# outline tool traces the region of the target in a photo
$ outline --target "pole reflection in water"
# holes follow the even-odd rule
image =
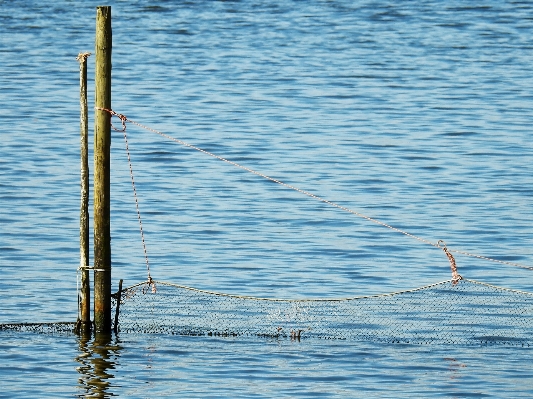
[[[93,340],[91,336],[81,336],[79,339],[79,354],[76,359],[80,364],[77,369],[81,376],[78,380],[78,385],[80,392],[77,397],[92,398],[101,398],[114,396],[111,390],[113,385],[111,380],[115,377],[112,371],[118,363],[121,348],[118,338],[105,334],[97,334]]]

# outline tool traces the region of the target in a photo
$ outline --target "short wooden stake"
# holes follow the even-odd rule
[[[81,287],[79,301],[79,320],[77,332],[84,334],[90,333],[92,324],[90,318],[90,279],[88,267],[89,263],[89,178],[88,151],[88,116],[87,93],[87,59],[91,53],[80,53],[77,58],[80,64],[80,132],[81,166],[81,196],[80,219],[80,259]]]
[[[120,301],[121,303],[122,291],[123,281],[121,278],[119,281],[119,288],[117,293],[116,302],[116,308],[114,324],[114,333],[118,335],[119,330],[118,325],[119,321]]]
[[[110,154],[111,136],[110,113],[95,109],[94,163],[94,321],[96,333],[111,334],[111,251],[110,222]],[[111,7],[106,5],[97,7],[95,53],[95,107],[100,108],[111,109],[111,58],[112,46]]]

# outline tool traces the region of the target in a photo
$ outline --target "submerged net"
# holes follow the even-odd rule
[[[119,118],[122,123],[131,178],[149,280],[113,294],[113,307],[116,315],[114,330],[121,333],[146,333],[225,337],[244,336],[299,339],[332,339],[423,344],[484,344],[499,343],[529,346],[533,344],[533,293],[512,290],[462,278],[458,273],[452,252],[486,260],[533,270],[531,267],[456,250],[450,251],[442,240],[434,243],[301,189],[278,180],[130,120],[125,116],[109,109],[97,108]],[[418,241],[442,249],[450,262],[453,279],[415,289],[387,294],[340,299],[310,299],[292,300],[257,298],[210,292],[164,282],[154,282],[150,276],[150,270],[136,193],[126,134],[127,121],[195,150],[338,209],[352,214]],[[0,330],[32,331],[50,333],[69,333],[80,326],[74,323],[24,323],[20,324],[0,324]],[[92,269],[84,265],[79,269]]]
[[[454,257],[451,252],[529,269],[533,268],[456,250],[450,251],[442,240],[435,243],[397,228],[272,177],[133,121],[110,109],[96,108],[120,119],[124,136],[149,280],[115,293],[113,305],[116,311],[115,330],[122,333],[150,333],[207,336],[247,336],[300,339],[314,338],[325,339],[364,340],[384,342],[458,344],[501,343],[529,345],[533,343],[530,337],[533,324],[533,294],[512,290],[462,278],[458,273]],[[316,299],[288,300],[257,298],[210,292],[164,282],[154,282],[150,276],[150,270],[140,216],[126,134],[126,123],[131,123],[190,149],[194,150],[313,199],[444,251],[449,260],[452,273],[451,280],[411,290],[388,294],[339,299]]]
[[[48,334],[71,334],[75,332],[76,322],[45,322],[41,323],[35,322],[37,323],[12,323],[0,324],[0,331],[32,332]]]
[[[533,294],[494,286],[471,280],[464,279],[457,282],[451,280],[411,290],[388,294],[341,299],[305,300],[287,300],[256,298],[209,292],[163,282],[147,282],[130,287],[114,295],[114,307],[119,306],[117,331],[130,333],[153,333],[200,336],[247,336],[300,339],[316,338],[423,344],[481,344],[500,343],[522,345],[533,344],[532,334],[533,320]]]

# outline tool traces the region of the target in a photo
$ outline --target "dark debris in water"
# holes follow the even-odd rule
[[[50,334],[73,334],[76,323],[74,322],[48,322],[46,323],[16,323],[0,324],[0,331],[9,331],[28,332],[32,332]]]

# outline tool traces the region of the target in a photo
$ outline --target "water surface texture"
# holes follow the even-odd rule
[[[113,20],[113,109],[137,122],[423,239],[415,239],[257,176],[131,124],[126,128],[151,272],[156,279],[203,289],[271,298],[337,298],[393,292],[451,279],[450,266],[443,251],[429,244],[444,239],[449,249],[533,267],[533,148],[530,131],[533,124],[533,5],[518,1],[485,1],[482,5],[457,1],[249,1],[111,1]],[[67,335],[45,335],[0,331],[0,397],[191,397],[492,397],[533,395],[533,377],[530,348],[392,345],[363,342],[125,335],[101,342]],[[76,270],[79,264],[79,52],[94,51],[95,1],[0,1],[0,323],[70,321],[76,320]],[[122,133],[112,132],[112,246],[114,289],[122,278],[127,286],[145,280],[147,273]],[[531,270],[455,253],[459,273],[468,278],[518,290],[533,291]],[[94,55],[89,58],[89,105],[94,103]]]

